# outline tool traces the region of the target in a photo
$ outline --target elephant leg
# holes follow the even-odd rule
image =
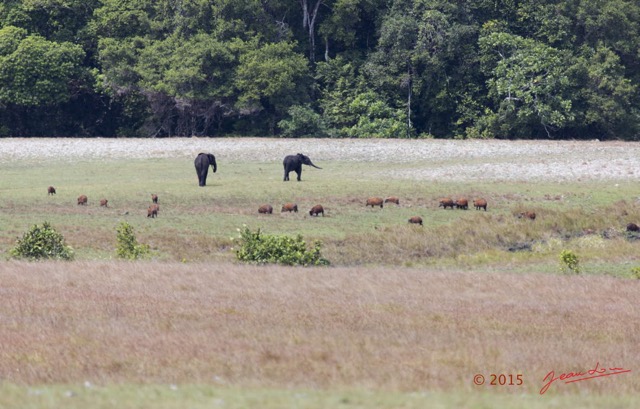
[[[284,173],[284,177],[283,181],[289,181],[289,172],[285,169]]]
[[[208,166],[201,170],[200,175],[200,185],[201,187],[206,186],[206,181],[208,173]]]
[[[296,170],[297,176],[297,181],[301,181],[301,170]]]

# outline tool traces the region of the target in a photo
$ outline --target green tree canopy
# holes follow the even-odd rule
[[[67,101],[71,96],[73,84],[73,80],[79,76],[84,53],[81,47],[68,42],[60,43],[49,41],[38,35],[31,35],[25,36],[25,31],[11,26],[0,29],[0,78],[0,102],[26,106],[51,105]],[[13,41],[6,38],[15,35]]]
[[[481,132],[489,132],[491,136],[504,138],[515,137],[529,138],[542,136],[538,128],[542,128],[549,138],[554,132],[573,121],[572,100],[568,94],[571,84],[568,69],[571,63],[571,55],[534,40],[502,32],[492,32],[479,38],[483,56],[483,70],[488,77],[488,91],[494,107],[480,122],[480,126],[484,128]]]
[[[0,136],[81,136],[301,135],[316,131],[336,137],[404,137],[565,138],[640,139],[640,3],[633,0],[484,0],[461,2],[430,0],[7,0],[0,2]],[[305,118],[314,124],[305,127]]]

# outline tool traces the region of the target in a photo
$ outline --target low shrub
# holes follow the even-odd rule
[[[149,246],[145,244],[139,244],[135,235],[133,227],[129,224],[123,221],[117,228],[117,246],[116,253],[118,258],[133,260],[143,258],[148,256],[150,252]]]
[[[564,272],[569,272],[577,274],[580,274],[581,270],[578,257],[573,251],[569,250],[563,250],[560,254],[560,260],[562,264],[561,269]]]
[[[63,235],[55,230],[46,220],[41,226],[36,224],[29,231],[24,234],[22,238],[17,240],[16,246],[9,251],[12,258],[22,258],[31,260],[48,259],[70,260],[73,259],[73,251],[71,247],[65,245],[65,241]]]
[[[264,235],[259,228],[255,233],[246,226],[240,233],[240,246],[236,251],[236,256],[238,260],[245,262],[250,262],[262,264],[273,263],[288,265],[317,266],[322,265],[328,265],[329,261],[321,257],[321,241],[315,241],[310,249],[300,234],[295,237],[271,235]]]

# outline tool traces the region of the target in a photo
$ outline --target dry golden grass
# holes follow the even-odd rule
[[[0,379],[16,384],[73,383],[89,381],[95,384],[130,383],[221,383],[245,387],[374,388],[388,390],[456,390],[537,393],[547,372],[589,371],[596,364],[632,369],[632,373],[575,383],[554,385],[550,393],[578,391],[639,394],[640,344],[640,282],[603,276],[566,276],[502,273],[448,273],[415,269],[361,268],[293,268],[205,264],[100,262],[46,263],[0,262]],[[480,373],[489,379],[490,374],[523,374],[523,386],[481,387],[472,385],[473,375]]]
[[[563,247],[570,248],[581,245],[574,240],[597,242],[598,246],[580,249],[580,256],[583,260],[602,259],[613,262],[635,260],[640,252],[640,240],[629,240],[624,228],[629,220],[640,220],[640,205],[621,201],[608,206],[591,209],[575,208],[556,210],[532,205],[528,208],[522,205],[516,206],[508,213],[489,212],[472,210],[443,210],[427,213],[424,209],[415,211],[418,215],[422,214],[425,221],[425,227],[410,225],[403,218],[403,223],[395,226],[373,227],[366,234],[350,234],[343,240],[326,240],[324,253],[334,264],[345,265],[371,264],[382,265],[443,265],[452,260],[460,264],[460,258],[470,254],[477,261],[468,267],[477,267],[485,257],[491,257],[504,266],[516,252],[535,257],[539,261],[545,260],[555,262]],[[454,221],[434,226],[431,219],[448,214],[458,216]],[[515,216],[526,209],[530,209],[538,213],[535,221]]]

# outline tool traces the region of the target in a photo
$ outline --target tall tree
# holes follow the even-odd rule
[[[0,112],[0,119],[4,118],[7,124],[11,124],[14,135],[27,136],[31,131],[43,132],[43,130],[32,127],[42,122],[51,121],[47,114],[55,111],[56,107],[71,100],[78,91],[78,79],[81,75],[84,52],[81,47],[67,42],[63,43],[51,42],[38,35],[28,35],[26,30],[10,26],[0,29],[0,92]],[[54,130],[44,131],[48,134],[59,132],[54,125]],[[9,132],[9,129],[0,129],[0,133]]]
[[[247,42],[247,47],[241,55],[235,74],[235,84],[239,92],[238,106],[253,112],[265,111],[269,114],[268,125],[268,133],[274,135],[277,122],[283,118],[289,106],[308,102],[308,86],[311,78],[307,62],[302,56],[294,51],[294,44],[285,42],[261,44],[255,41]]]
[[[484,117],[485,132],[490,132],[494,137],[509,138],[534,138],[544,136],[551,138],[558,131],[573,121],[572,99],[568,92],[571,86],[568,70],[572,61],[569,53],[555,49],[537,41],[502,32],[493,32],[490,31],[479,39],[483,57],[483,69],[488,77],[489,96],[493,102],[493,110]]]
[[[471,11],[463,4],[452,4],[435,0],[395,0],[390,11],[382,20],[379,41],[375,52],[370,55],[365,66],[365,71],[369,80],[388,97],[392,104],[404,105],[408,120],[413,119],[409,124],[417,129],[418,133],[427,133],[439,136],[451,135],[451,127],[459,113],[456,108],[461,100],[476,88],[478,55],[474,45],[477,40],[477,30],[470,16]]]
[[[569,74],[574,80],[575,85],[572,91],[574,108],[576,114],[574,138],[629,139],[640,139],[640,109],[636,103],[639,86],[624,76],[624,68],[621,64],[618,55],[609,48],[601,46],[596,51],[584,46],[581,54],[577,59]]]
[[[52,105],[69,100],[74,92],[72,81],[78,76],[84,55],[82,47],[69,43],[58,43],[49,41],[38,35],[27,35],[26,30],[9,26],[0,29],[0,83],[4,85],[0,89],[0,101],[17,105],[26,106]]]

